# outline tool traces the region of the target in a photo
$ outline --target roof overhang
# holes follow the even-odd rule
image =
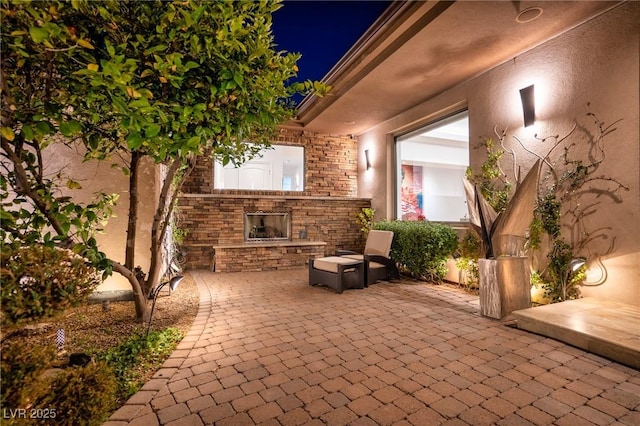
[[[321,98],[309,96],[302,101],[298,108],[297,120],[288,126],[325,134],[361,134],[375,126],[461,83],[516,57],[521,54],[618,5],[621,1],[420,1],[416,2],[394,2],[330,71],[322,80],[333,87],[329,94]]]

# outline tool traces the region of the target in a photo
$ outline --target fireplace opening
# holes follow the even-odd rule
[[[290,240],[290,216],[288,212],[269,212],[258,211],[254,212],[245,212],[244,217],[244,241],[283,241]]]

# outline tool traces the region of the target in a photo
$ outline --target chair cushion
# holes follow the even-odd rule
[[[385,257],[389,257],[389,255],[393,238],[393,231],[370,230],[368,234],[365,248],[364,253],[366,254],[381,255]]]
[[[323,270],[329,272],[338,273],[338,265],[343,264],[348,264],[354,262],[354,259],[346,257],[331,256],[322,258],[314,259],[313,263],[313,267],[316,269]]]

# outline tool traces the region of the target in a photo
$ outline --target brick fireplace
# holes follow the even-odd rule
[[[189,230],[184,242],[184,248],[187,254],[187,267],[220,271],[249,271],[303,267],[310,256],[316,257],[334,253],[338,249],[362,250],[365,240],[354,217],[358,211],[371,205],[370,199],[357,198],[357,142],[351,138],[319,135],[284,129],[279,135],[276,144],[303,146],[305,150],[305,191],[258,191],[213,189],[213,165],[211,159],[201,159],[196,168],[183,187],[183,193],[179,200],[182,227]]]

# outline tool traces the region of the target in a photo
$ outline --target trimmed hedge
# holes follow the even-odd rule
[[[448,225],[434,222],[422,221],[394,221],[384,221],[375,223],[372,229],[394,231],[394,236],[391,249],[391,255],[401,270],[415,277],[432,281],[441,281],[447,273],[446,260],[454,253],[458,244],[456,232]]]

